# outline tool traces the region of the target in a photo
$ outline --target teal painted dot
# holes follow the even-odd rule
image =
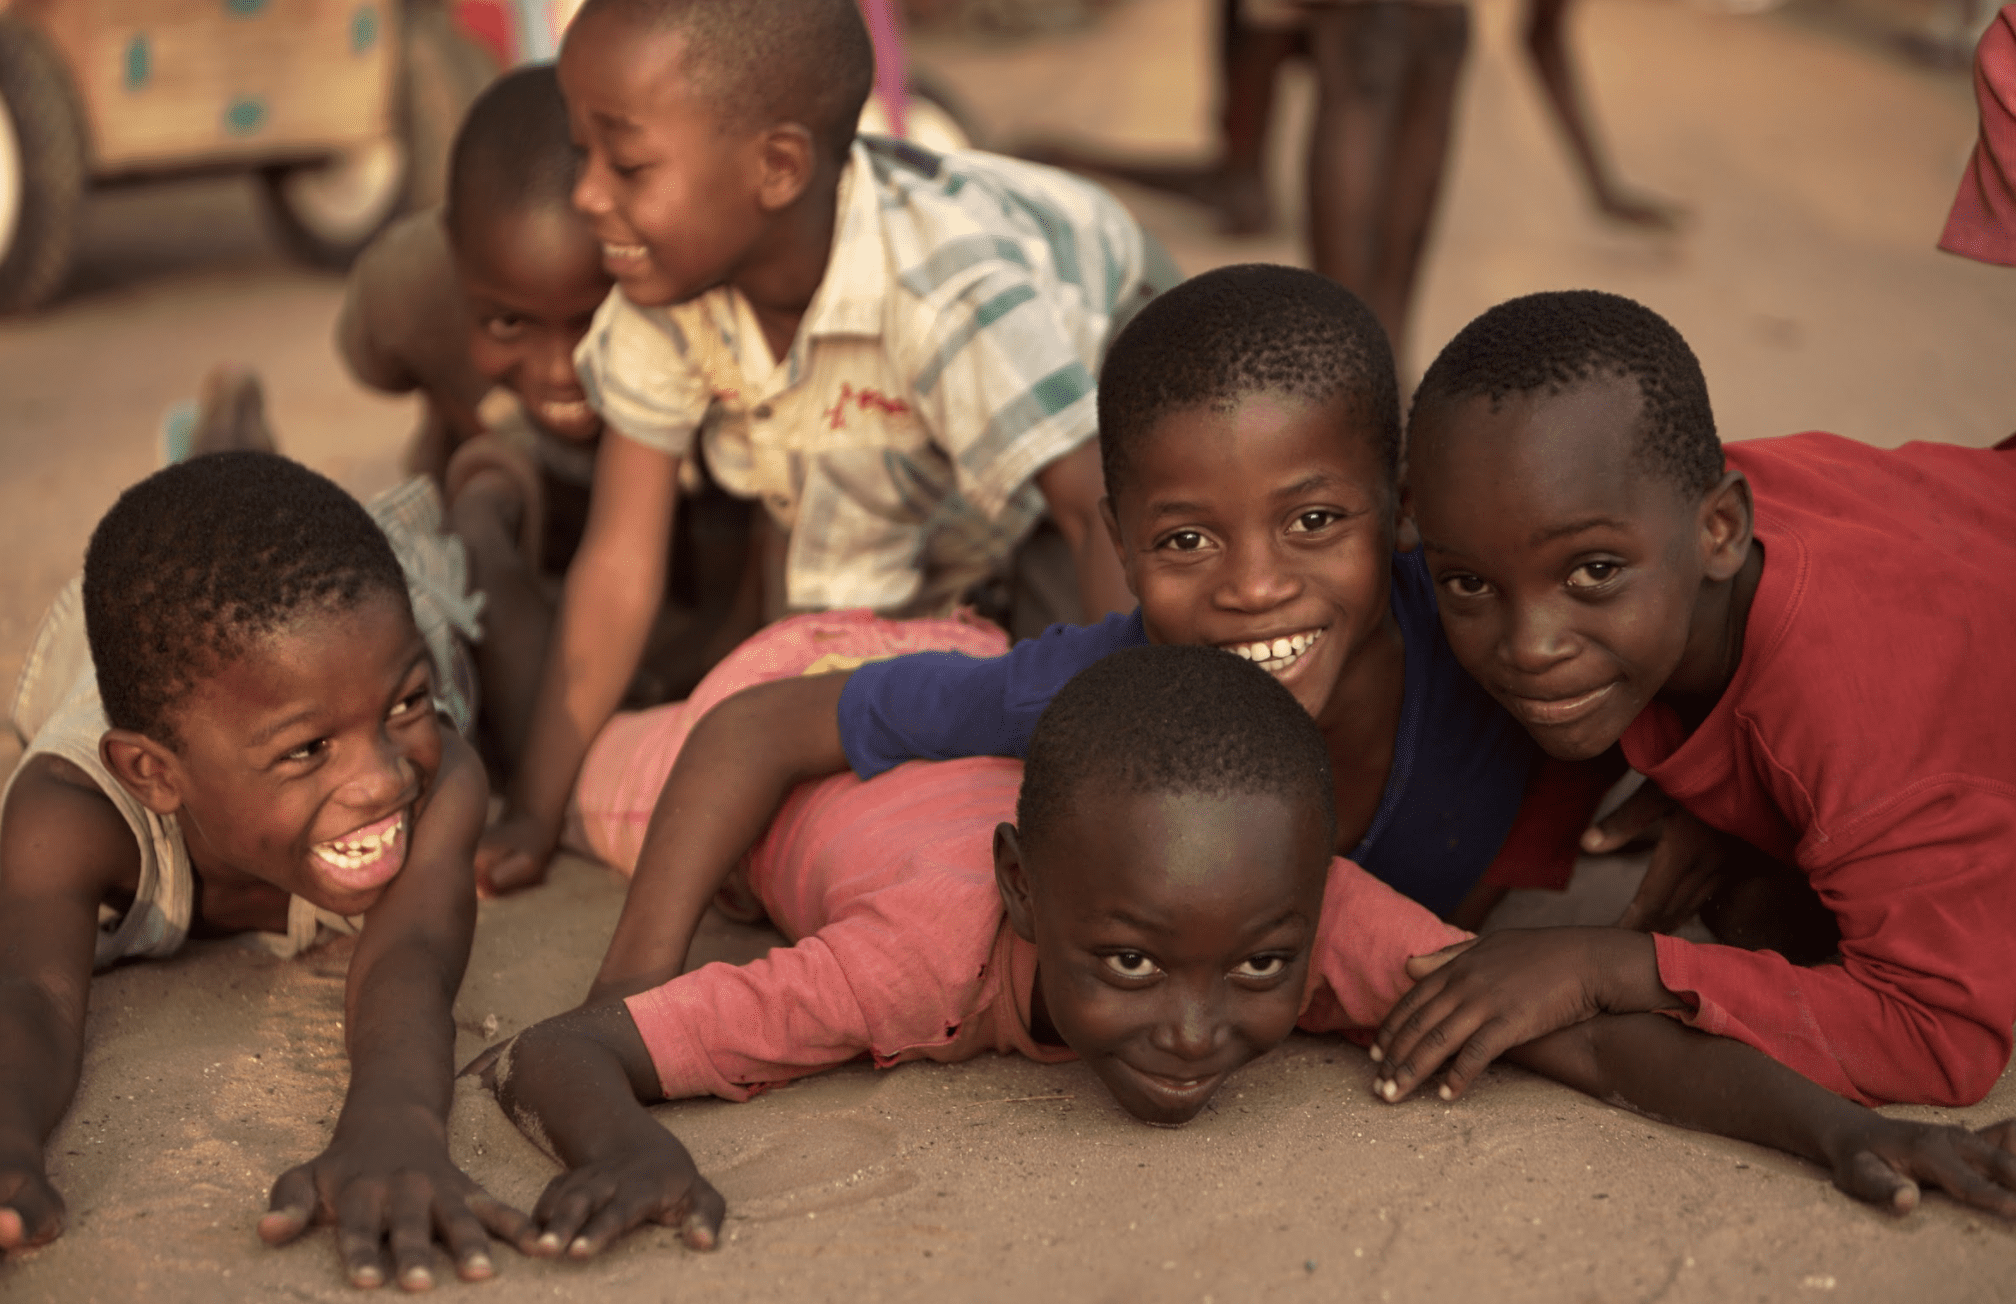
[[[225,130],[232,135],[248,135],[256,132],[265,124],[267,109],[262,99],[255,97],[245,97],[232,101],[225,113]]]
[[[128,91],[137,91],[143,89],[151,79],[151,46],[148,38],[144,33],[134,34],[127,44],[124,59],[124,85]]]
[[[228,13],[235,17],[247,18],[256,16],[268,6],[269,0],[225,0],[225,7]]]
[[[379,34],[379,21],[377,11],[373,6],[363,5],[355,11],[350,26],[350,37],[353,54],[361,54],[369,50],[376,44]]]

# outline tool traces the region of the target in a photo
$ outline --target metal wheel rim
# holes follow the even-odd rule
[[[18,228],[23,202],[23,169],[19,139],[13,116],[4,98],[0,98],[0,262],[11,251]]]
[[[403,144],[395,138],[384,138],[338,156],[324,164],[293,169],[278,182],[288,211],[310,234],[334,246],[360,242],[371,234],[391,213],[400,196],[406,162]]]

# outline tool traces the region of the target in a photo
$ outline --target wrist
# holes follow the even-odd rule
[[[1605,959],[1593,968],[1604,979],[1597,994],[1599,1007],[1608,1013],[1623,1014],[1682,1009],[1685,1003],[1665,986],[1660,975],[1656,943],[1653,935],[1624,929],[1601,929]]]
[[[395,1139],[400,1146],[420,1147],[431,1145],[445,1148],[447,1144],[446,1120],[441,1113],[427,1104],[414,1100],[358,1100],[353,1097],[339,1114],[331,1144],[354,1142],[367,1139],[375,1143],[383,1143]]]

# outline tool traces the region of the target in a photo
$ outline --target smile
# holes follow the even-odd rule
[[[338,838],[315,844],[311,851],[338,886],[351,890],[362,890],[378,886],[389,880],[402,868],[406,812],[402,810],[389,817],[351,831]]]
[[[1267,640],[1220,645],[1242,658],[1277,676],[1282,675],[1322,638],[1325,630],[1321,627]]]
[[[1532,726],[1559,726],[1574,723],[1594,711],[1618,687],[1615,681],[1577,696],[1548,700],[1524,697],[1514,694],[1507,696],[1507,705],[1514,715]]]
[[[1129,1065],[1132,1071],[1152,1094],[1171,1104],[1184,1105],[1200,1104],[1214,1094],[1225,1075],[1224,1071],[1188,1078],[1178,1078],[1152,1072]]]
[[[539,404],[538,410],[541,417],[550,424],[569,425],[585,420],[590,415],[592,410],[588,402],[584,399],[569,401],[550,401]]]
[[[601,246],[605,263],[640,262],[646,257],[648,250],[646,246],[641,244],[620,244],[604,241]]]

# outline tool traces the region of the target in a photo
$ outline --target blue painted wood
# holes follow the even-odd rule
[[[151,44],[148,35],[144,32],[134,34],[130,39],[124,52],[123,77],[125,87],[130,93],[145,89],[151,80],[152,70]]]
[[[230,103],[225,112],[223,124],[228,135],[241,136],[253,135],[264,126],[267,118],[267,108],[263,99],[255,96],[241,96]]]

